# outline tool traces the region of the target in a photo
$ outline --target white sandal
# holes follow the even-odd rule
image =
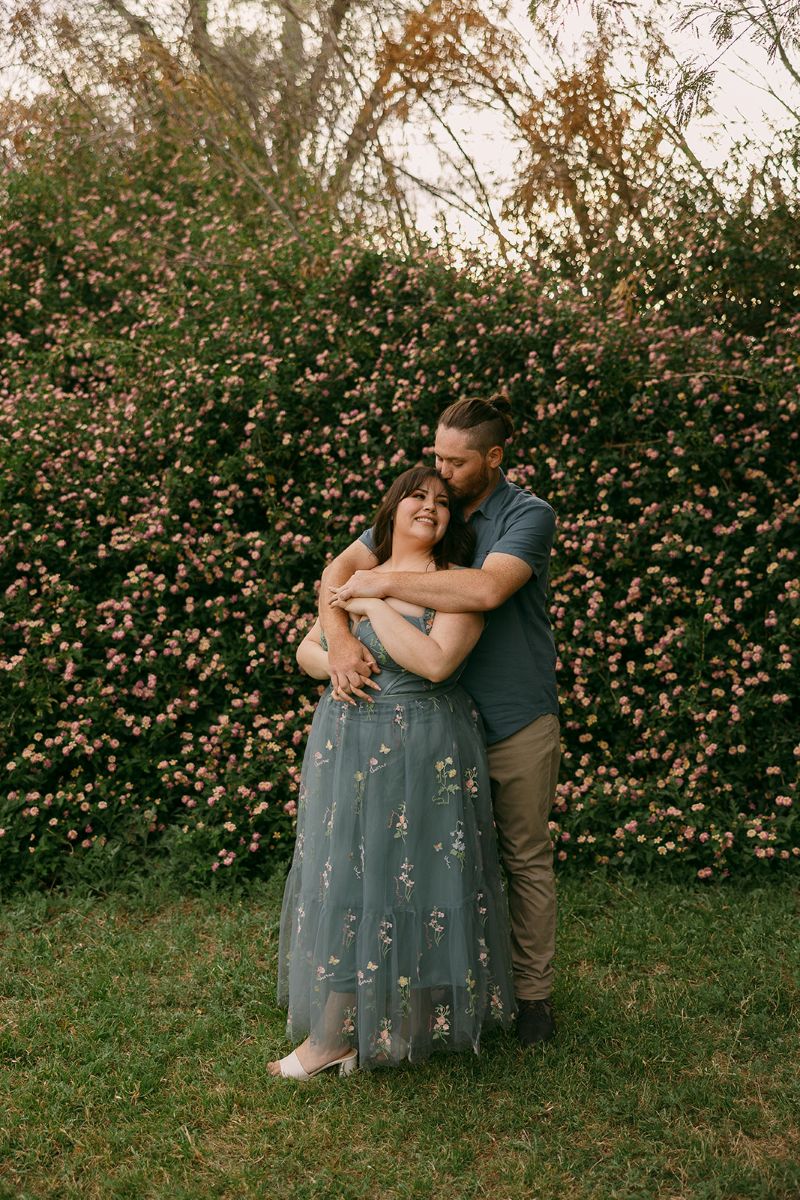
[[[303,1081],[307,1081],[324,1071],[337,1067],[339,1076],[347,1076],[357,1069],[358,1055],[356,1050],[352,1050],[341,1057],[325,1064],[310,1073],[304,1069],[295,1051],[279,1061],[280,1076]]]

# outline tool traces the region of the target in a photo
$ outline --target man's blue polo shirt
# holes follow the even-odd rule
[[[532,570],[531,578],[498,608],[486,613],[486,627],[461,676],[461,682],[474,698],[484,722],[489,745],[503,740],[544,714],[559,712],[555,675],[555,646],[547,610],[549,563],[556,523],[554,511],[544,500],[508,482],[501,470],[497,487],[470,516],[469,523],[477,538],[472,566],[480,569],[489,553],[504,553],[522,559]],[[369,529],[359,538],[371,551],[375,546]]]

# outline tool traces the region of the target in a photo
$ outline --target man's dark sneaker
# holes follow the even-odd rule
[[[518,1000],[517,1033],[520,1043],[526,1046],[546,1042],[552,1039],[555,1034],[555,1026],[551,1002],[545,998],[536,1000]]]

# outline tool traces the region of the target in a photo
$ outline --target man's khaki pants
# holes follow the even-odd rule
[[[555,794],[560,758],[560,725],[556,715],[546,713],[508,738],[487,747],[495,818],[501,855],[508,874],[515,992],[518,1000],[548,999],[552,986],[555,942],[556,902],[552,844],[549,829],[549,816]]]

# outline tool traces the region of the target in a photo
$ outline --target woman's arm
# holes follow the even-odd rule
[[[447,678],[470,652],[480,637],[483,627],[483,618],[477,613],[437,613],[429,635],[424,634],[384,600],[356,598],[351,610],[368,616],[375,632],[387,651],[401,667],[433,682],[439,682]]]
[[[301,669],[312,678],[326,680],[330,678],[330,671],[327,652],[322,648],[320,622],[317,620],[298,646],[296,653],[296,660]]]

